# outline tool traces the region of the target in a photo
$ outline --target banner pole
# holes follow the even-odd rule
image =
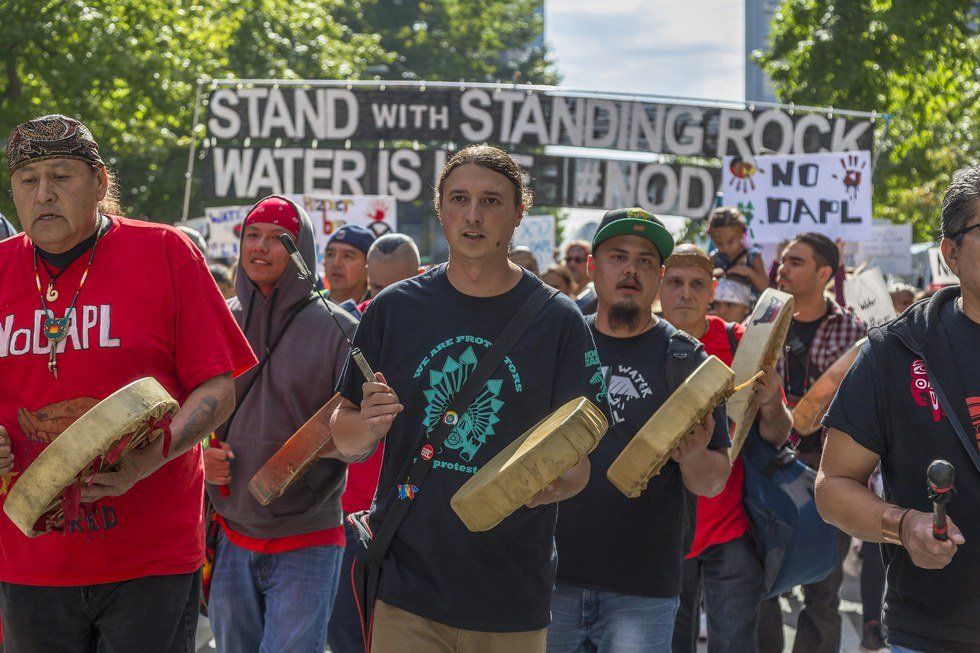
[[[198,125],[203,79],[199,79],[197,82],[194,109],[192,120],[191,136],[188,157],[187,171],[185,174],[185,184],[181,222],[186,222],[188,219],[191,189],[192,180],[194,165],[194,158],[196,150],[196,129]]]

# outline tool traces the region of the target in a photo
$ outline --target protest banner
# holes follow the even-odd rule
[[[911,223],[901,224],[893,224],[884,220],[874,220],[870,239],[848,243],[845,253],[853,253],[853,261],[855,265],[865,262],[871,267],[878,267],[884,275],[909,275],[912,271],[912,265],[910,248],[912,244],[912,227]]]
[[[236,229],[242,222],[251,205],[246,206],[231,206],[206,208],[205,212],[208,228],[207,238],[208,248],[208,256],[214,258],[235,258],[238,254],[239,236]]]
[[[877,326],[894,319],[896,315],[884,276],[879,268],[869,268],[856,275],[845,280],[844,289],[845,301],[865,323],[869,327]]]
[[[757,242],[778,242],[790,239],[802,231],[817,231],[833,239],[842,238],[845,242],[871,239],[872,232],[870,154],[867,150],[844,153],[827,153],[781,156],[762,156],[751,159],[725,157],[722,169],[723,204],[740,208],[748,220],[751,239]]]
[[[931,284],[939,286],[959,284],[959,280],[946,263],[942,255],[940,246],[929,248],[928,253],[931,275]]]
[[[487,142],[507,148],[528,172],[538,206],[608,208],[639,206],[656,213],[703,218],[710,208],[721,177],[717,159],[727,155],[748,158],[764,150],[798,154],[810,152],[866,150],[873,147],[874,115],[857,112],[818,112],[800,107],[765,107],[705,102],[673,102],[622,94],[590,94],[547,87],[409,82],[249,81],[225,80],[210,82],[211,92],[206,94],[206,136],[194,161],[201,161],[197,194],[207,204],[229,205],[270,193],[327,193],[335,195],[393,195],[398,202],[430,202],[436,175],[452,152],[469,143]],[[575,156],[553,152],[552,145],[576,148]],[[610,149],[646,156],[612,156]]]
[[[369,228],[377,237],[397,230],[397,202],[393,196],[306,194],[301,197],[300,202],[312,219],[318,260],[322,260],[322,253],[331,234],[343,226],[353,224]]]
[[[555,235],[555,226],[554,215],[534,215],[524,217],[515,231],[513,238],[513,244],[528,247],[533,254],[538,264],[539,271],[543,273],[546,267],[554,263]]]

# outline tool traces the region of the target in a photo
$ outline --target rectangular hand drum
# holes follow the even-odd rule
[[[640,429],[607,470],[607,477],[626,497],[637,498],[647,486],[650,479],[659,473],[668,460],[671,453],[687,433],[719,404],[724,402],[734,389],[734,372],[714,356],[710,356],[678,387]]]
[[[558,479],[562,474],[583,460],[598,444],[608,427],[602,411],[586,398],[580,397],[567,403],[520,436],[495,456],[461,487],[451,499],[451,507],[470,531],[476,532],[490,530]]]

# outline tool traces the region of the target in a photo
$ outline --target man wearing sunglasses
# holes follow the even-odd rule
[[[980,165],[955,175],[942,201],[942,254],[949,268],[959,277],[960,285],[942,288],[929,299],[913,304],[898,319],[870,330],[867,341],[841,385],[823,424],[830,429],[816,483],[816,503],[824,519],[863,541],[881,543],[888,577],[884,616],[892,652],[980,651],[980,598],[975,587],[980,568],[980,388],[980,208]],[[947,460],[955,469],[955,491],[947,506],[948,519],[934,527],[926,470],[935,459]],[[880,462],[885,501],[867,488],[867,479]]]
[[[575,283],[575,292],[577,293],[584,289],[585,285],[589,282],[586,263],[591,250],[589,243],[579,240],[570,242],[566,247],[563,260],[566,266],[571,270]]]

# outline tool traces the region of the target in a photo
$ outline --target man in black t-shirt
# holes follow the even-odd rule
[[[610,429],[591,456],[593,469],[586,490],[561,505],[556,536],[559,556],[558,583],[552,599],[552,621],[548,636],[549,652],[572,653],[590,645],[599,651],[669,652],[681,587],[681,562],[689,545],[687,492],[710,497],[722,491],[729,474],[727,419],[722,405],[685,436],[664,467],[638,498],[627,498],[605,477],[608,467],[668,396],[706,356],[700,343],[652,314],[652,304],[657,294],[665,260],[673,248],[673,239],[658,219],[642,209],[619,209],[606,213],[595,236],[588,269],[598,296],[598,313],[588,318],[608,382],[608,397],[611,414]],[[677,344],[684,346],[683,358]]]
[[[530,201],[521,170],[505,152],[488,146],[470,146],[451,158],[439,177],[436,209],[449,245],[449,263],[385,288],[369,305],[353,340],[376,372],[375,382],[363,383],[356,366],[348,364],[337,389],[346,401],[334,416],[333,437],[341,453],[359,455],[369,452],[387,435],[371,527],[375,534],[396,501],[412,501],[381,568],[379,597],[374,610],[372,651],[466,651],[481,652],[544,651],[556,562],[554,536],[557,502],[580,491],[589,479],[589,459],[574,466],[550,488],[487,532],[471,533],[449,507],[452,495],[496,454],[555,409],[580,395],[604,404],[604,385],[593,340],[581,314],[567,297],[556,295],[532,321],[524,334],[462,416],[447,410],[448,404],[517,310],[542,282],[507,259],[508,244]],[[407,468],[417,455],[432,459],[432,469],[419,488],[406,484]],[[427,439],[439,420],[457,425],[443,443]]]
[[[930,299],[915,303],[893,322],[874,328],[842,384],[823,422],[830,430],[817,481],[816,503],[823,517],[861,540],[881,543],[888,573],[884,615],[893,652],[960,653],[980,651],[980,594],[976,591],[980,570],[980,456],[980,286],[980,166],[955,176],[942,202],[942,256],[962,285],[942,289]],[[945,459],[955,467],[955,492],[948,505],[947,541],[935,539],[925,471],[934,459]],[[880,461],[885,494],[884,501],[867,489],[866,481]]]
[[[821,233],[801,233],[783,249],[778,275],[778,287],[794,296],[794,315],[786,341],[786,350],[780,366],[787,402],[793,407],[825,370],[865,335],[866,327],[849,309],[842,307],[824,293],[828,281],[836,276],[840,265],[840,253],[835,243]],[[837,653],[840,647],[841,619],[839,612],[839,591],[843,578],[842,563],[850,538],[839,532],[838,543],[841,558],[834,571],[822,581],[802,586],[806,602],[799,616],[793,651],[797,653]],[[783,653],[782,615],[777,597],[761,602],[759,621],[759,648],[762,653]],[[796,444],[802,461],[814,468],[818,467],[823,441],[822,428],[811,435],[804,437],[794,431],[789,439]]]

